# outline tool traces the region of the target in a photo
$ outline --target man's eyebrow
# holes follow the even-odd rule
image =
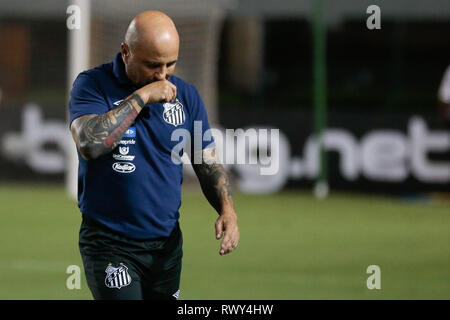
[[[147,64],[153,66],[159,66],[163,64],[163,63],[156,61],[152,61],[148,60],[144,62]],[[176,60],[171,61],[165,64],[169,65],[173,64],[177,62],[177,58]]]

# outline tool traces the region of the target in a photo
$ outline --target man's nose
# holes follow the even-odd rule
[[[166,78],[167,73],[167,69],[166,65],[161,66],[159,69],[158,69],[156,73],[156,77],[158,81],[163,80],[167,79]]]

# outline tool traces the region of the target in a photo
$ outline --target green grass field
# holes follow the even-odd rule
[[[310,193],[290,191],[275,195],[253,196],[238,194],[234,196],[240,224],[241,241],[237,250],[228,256],[218,256],[219,243],[214,236],[215,213],[200,193],[185,190],[181,212],[181,225],[184,237],[184,256],[180,299],[450,299],[450,211],[448,203],[409,203],[392,198],[333,193],[327,200],[315,200]],[[41,186],[0,185],[0,230],[0,299],[92,299],[82,270],[81,289],[70,290],[66,289],[66,268],[70,265],[82,265],[77,245],[79,224],[81,219],[76,203],[68,198],[60,186]],[[369,265],[378,265],[381,269],[381,290],[369,290],[365,283],[370,275],[365,272]]]

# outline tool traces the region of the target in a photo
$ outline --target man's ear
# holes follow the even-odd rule
[[[131,53],[129,47],[126,43],[121,43],[121,50],[122,58],[125,64],[128,64],[128,61],[131,55]]]

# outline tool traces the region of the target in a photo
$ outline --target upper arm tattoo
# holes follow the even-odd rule
[[[80,118],[72,123],[74,139],[82,155],[87,158],[94,158],[112,151],[119,143],[126,131],[138,115],[144,104],[139,95],[135,93],[120,103],[118,107],[104,114],[93,116],[91,115]]]
[[[228,204],[232,206],[233,204],[231,189],[229,178],[227,173],[216,157],[216,152],[215,148],[202,149],[202,158],[203,160],[201,164],[193,164],[193,167],[199,179],[201,187],[206,197],[219,214],[224,205]]]

